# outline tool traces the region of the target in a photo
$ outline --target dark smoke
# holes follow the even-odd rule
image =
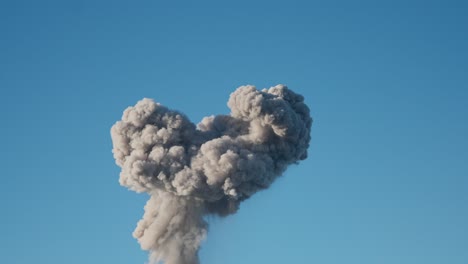
[[[196,126],[182,113],[169,109],[150,99],[143,99],[134,106],[126,109],[121,120],[112,127],[113,152],[117,165],[121,167],[120,184],[138,192],[147,192],[152,196],[146,204],[143,219],[139,221],[133,235],[140,242],[142,249],[150,251],[150,262],[163,261],[167,264],[198,264],[197,254],[200,244],[206,236],[207,224],[203,219],[203,215],[212,214],[224,216],[237,212],[240,203],[258,191],[269,187],[274,180],[290,165],[306,158],[310,139],[311,119],[308,107],[304,104],[302,96],[281,85],[259,91],[253,86],[242,86],[232,93],[228,102],[232,114],[206,117]]]

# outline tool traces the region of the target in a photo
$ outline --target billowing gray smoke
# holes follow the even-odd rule
[[[276,178],[283,173],[288,165],[307,158],[312,120],[309,114],[309,108],[304,104],[302,96],[281,85],[259,91],[253,86],[242,86],[232,93],[228,102],[232,114],[206,117],[196,126],[183,114],[169,109],[150,99],[143,99],[134,106],[126,109],[121,120],[112,127],[113,152],[117,165],[121,167],[120,184],[138,192],[147,192],[152,196],[146,204],[143,219],[139,221],[133,235],[139,242],[142,248],[149,251],[151,262],[163,261],[167,264],[198,264],[197,251],[207,232],[207,224],[202,217],[207,214],[226,215],[235,213],[240,203],[258,191],[269,187]]]

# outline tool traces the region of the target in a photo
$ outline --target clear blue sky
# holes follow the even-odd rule
[[[144,263],[148,257],[130,235],[142,214],[147,197],[127,190],[118,184],[119,169],[114,163],[109,129],[126,108],[145,96],[184,112],[195,122],[207,115],[229,112],[226,103],[230,93],[239,85],[252,84],[262,88],[282,83],[305,96],[314,117],[309,159],[292,168],[267,191],[259,193],[243,204],[238,214],[224,219],[210,218],[210,233],[200,252],[201,264],[317,263],[322,264],[407,264],[468,264],[468,4],[463,1],[329,1],[129,1],[0,1],[0,97],[2,150],[0,156],[2,170],[0,189],[0,263],[80,264],[85,263]]]

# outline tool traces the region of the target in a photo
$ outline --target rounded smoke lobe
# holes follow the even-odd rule
[[[198,125],[193,124],[185,115],[146,98],[124,111],[122,118],[111,129],[113,152],[117,165],[121,167],[120,184],[136,192],[146,192],[150,194],[150,198],[145,206],[145,212],[133,234],[143,249],[150,251],[150,261],[153,263],[162,261],[167,264],[199,264],[197,252],[207,233],[207,225],[202,216],[209,214],[224,216],[235,213],[241,202],[260,190],[268,188],[276,178],[282,174],[288,166],[306,158],[310,139],[311,120],[309,108],[304,104],[304,98],[281,84],[268,89],[258,90],[253,86],[242,86],[230,95],[228,105],[231,110],[231,114],[205,117]]]

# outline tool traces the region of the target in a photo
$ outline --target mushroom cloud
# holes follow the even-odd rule
[[[143,249],[149,251],[151,263],[163,262],[167,264],[198,264],[198,250],[207,233],[207,223],[203,217],[209,215],[225,216],[236,212],[241,202],[260,190],[266,189],[286,170],[287,166],[306,159],[309,145],[312,120],[308,106],[304,102],[304,98],[283,85],[279,85],[259,91],[253,86],[248,85],[240,87],[231,94],[228,103],[231,114],[205,117],[197,126],[182,113],[168,108],[150,99],[145,98],[125,110],[122,117],[111,129],[113,147],[112,151],[117,164],[121,169],[119,184],[139,193],[145,192],[151,195],[144,208],[145,212],[133,233]]]

